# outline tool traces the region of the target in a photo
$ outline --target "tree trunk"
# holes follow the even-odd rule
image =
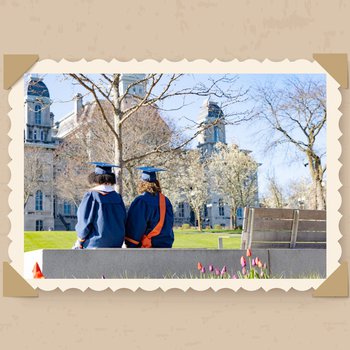
[[[122,114],[121,107],[119,99],[119,79],[112,87],[113,91],[113,95],[112,97],[114,106],[116,110],[114,113],[114,129],[118,137],[115,137],[115,153],[114,157],[115,161],[115,164],[121,168],[116,168],[115,172],[117,177],[116,186],[116,190],[119,194],[123,194],[123,154],[122,131],[122,126],[120,122],[122,118]]]
[[[198,231],[202,231],[201,222],[200,210],[196,210],[196,215],[198,224],[197,229]]]
[[[233,214],[232,208],[230,211],[230,228],[232,231],[233,227],[233,220],[234,220],[233,216],[232,212]]]
[[[309,167],[314,187],[314,201],[313,209],[320,210],[325,210],[326,208],[326,202],[324,190],[322,183],[323,183],[323,171],[320,158],[317,155],[313,154],[308,154]]]
[[[117,177],[116,182],[116,190],[119,194],[123,195],[123,146],[121,141],[121,128],[119,128],[120,132],[118,132],[120,138],[119,140],[115,139],[115,164],[120,166],[119,167],[121,168],[116,168],[115,172]]]

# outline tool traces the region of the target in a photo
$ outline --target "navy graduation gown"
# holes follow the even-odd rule
[[[77,215],[78,221],[75,228],[79,238],[85,240],[82,244],[83,248],[116,248],[121,247],[124,241],[125,232],[126,210],[121,195],[114,191],[110,192],[100,192],[92,190],[86,193],[85,194],[80,205],[79,206]]]
[[[125,242],[128,248],[141,247],[141,240],[144,235],[150,233],[158,223],[160,219],[159,194],[153,195],[147,192],[135,198],[128,211],[126,226],[126,235],[131,241],[126,240]],[[157,248],[171,248],[174,240],[173,226],[174,220],[173,209],[170,200],[166,197],[166,209],[164,223],[160,234],[151,238],[152,247]]]

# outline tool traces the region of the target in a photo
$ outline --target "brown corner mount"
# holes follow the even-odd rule
[[[3,262],[3,297],[38,297],[39,295],[38,291],[32,288],[14,268],[7,262]]]
[[[343,53],[326,54],[322,54],[318,53],[319,54],[313,54],[313,58],[339,83],[342,88],[348,88],[348,65],[347,54]]]
[[[8,90],[17,80],[21,78],[26,71],[39,60],[39,56],[36,54],[5,54],[3,57],[3,85],[5,90]]]
[[[348,297],[349,295],[348,267],[348,264],[344,261],[312,294],[313,297]]]

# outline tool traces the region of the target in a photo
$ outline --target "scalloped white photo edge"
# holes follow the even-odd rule
[[[341,185],[339,175],[341,164],[339,160],[341,153],[339,121],[342,114],[339,110],[341,103],[341,95],[337,81],[323,68],[315,61],[310,61],[303,59],[294,61],[284,60],[277,63],[266,59],[262,62],[251,59],[240,62],[236,59],[228,62],[223,62],[216,59],[210,62],[201,59],[192,61],[185,60],[174,62],[165,59],[159,62],[152,60],[120,62],[115,59],[109,62],[97,59],[89,62],[83,59],[79,61],[72,62],[64,59],[57,61],[45,59],[37,62],[25,73],[54,74],[71,72],[88,73],[110,73],[117,72],[140,73],[148,72],[179,73],[225,73],[274,74],[278,73],[311,74],[327,74],[327,203],[333,203],[327,206],[327,278],[340,266],[339,261],[342,251],[339,241],[342,236],[339,229],[341,197],[339,191]],[[25,279],[33,288],[48,291],[58,288],[62,291],[73,288],[83,291],[89,288],[96,291],[101,291],[109,288],[113,291],[121,289],[153,291],[159,288],[165,291],[172,289],[203,291],[209,289],[216,291],[223,289],[255,291],[261,288],[266,291],[277,288],[286,291],[293,289],[300,291],[317,289],[326,279],[281,279],[259,280],[225,280],[209,279],[205,280],[187,279]],[[24,264],[24,226],[23,203],[24,173],[23,121],[24,111],[24,76],[13,85],[8,98],[10,109],[9,116],[11,123],[10,130],[8,134],[11,140],[8,149],[11,160],[9,166],[11,173],[9,202],[10,210],[9,219],[11,224],[11,228],[8,236],[11,241],[8,248],[8,252],[12,267],[23,276]]]

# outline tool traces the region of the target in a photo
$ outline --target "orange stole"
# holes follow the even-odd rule
[[[148,235],[144,235],[141,240],[142,246],[142,248],[151,248],[152,246],[151,242],[151,238],[156,236],[160,234],[161,231],[164,224],[165,215],[166,209],[166,203],[165,196],[161,193],[159,193],[159,197],[160,215],[160,219],[156,226],[155,227]]]

